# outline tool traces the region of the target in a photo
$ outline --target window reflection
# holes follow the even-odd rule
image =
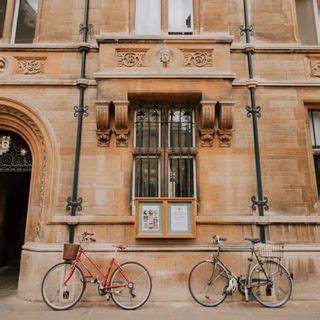
[[[7,0],[0,0],[0,38],[4,37],[3,36],[3,32],[5,17],[7,2]]]
[[[38,9],[38,0],[20,0],[17,22],[16,26],[15,43],[32,43],[35,35],[36,22]]]

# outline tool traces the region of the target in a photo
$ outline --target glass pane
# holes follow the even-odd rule
[[[309,124],[310,132],[312,147],[316,146],[315,145],[314,132],[314,127],[313,127],[314,125],[312,113],[312,111],[309,111]]]
[[[3,36],[3,30],[5,18],[6,8],[7,4],[7,0],[0,0],[0,38],[4,37]]]
[[[315,166],[316,177],[318,190],[318,196],[320,193],[320,158],[319,156],[315,156],[314,160]]]
[[[193,114],[191,110],[181,109],[171,109],[169,112],[169,122],[170,126],[169,135],[169,147],[193,147]]]
[[[315,139],[314,146],[316,147],[320,146],[320,111],[313,110],[312,113],[313,117],[314,133]]]
[[[169,0],[168,7],[168,28],[169,32],[193,32],[193,0]]]
[[[135,127],[136,133],[135,146],[138,147],[150,148],[154,148],[159,146],[159,131],[160,111],[157,109],[145,108],[141,108],[136,110],[136,114]]]
[[[173,157],[169,160],[170,174],[169,181],[169,185],[170,197],[194,197],[194,174],[193,161],[193,157],[180,157],[182,158],[177,157]]]
[[[138,35],[159,35],[161,31],[161,0],[136,0],[136,5],[135,28],[135,33]]]
[[[135,197],[158,197],[158,192],[159,188],[158,183],[158,159],[153,157],[136,157],[135,160]]]
[[[34,38],[35,33],[36,23],[38,8],[38,0],[20,0],[20,4],[19,9],[17,23],[15,39],[15,43],[32,43]]]

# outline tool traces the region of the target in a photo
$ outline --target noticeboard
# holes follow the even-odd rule
[[[195,199],[191,198],[181,198],[177,199],[167,198],[140,198],[135,200],[135,213],[136,217],[135,222],[135,234],[136,238],[194,238],[196,231],[195,221],[196,211],[196,206]]]

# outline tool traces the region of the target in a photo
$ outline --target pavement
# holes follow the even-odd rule
[[[195,319],[234,320],[251,320],[255,319],[264,320],[271,320],[276,319],[287,320],[320,320],[320,301],[302,300],[290,301],[284,306],[278,309],[271,309],[263,307],[254,301],[248,303],[237,301],[232,301],[232,297],[227,299],[224,303],[217,307],[213,308],[206,308],[199,305],[191,300],[182,302],[173,301],[157,302],[148,302],[140,309],[133,311],[129,311],[121,310],[111,302],[101,299],[101,302],[81,302],[70,310],[64,311],[54,311],[49,308],[42,302],[29,302],[21,300],[16,297],[17,281],[17,270],[13,268],[2,268],[0,271],[0,320],[43,320],[71,320],[94,319],[139,320],[150,319],[155,320],[159,319],[164,320],[191,320]]]

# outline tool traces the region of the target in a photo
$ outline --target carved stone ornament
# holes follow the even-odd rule
[[[218,119],[218,123],[219,127],[218,132],[220,147],[229,147],[231,146],[231,142],[233,129],[233,107],[234,103],[232,102],[223,102],[223,101],[219,103],[220,107]]]
[[[11,142],[11,137],[9,136],[0,136],[0,156],[8,152],[10,148]]]
[[[5,58],[4,57],[0,57],[0,73],[3,73],[6,68],[7,64],[7,62]]]
[[[26,58],[16,57],[17,63],[18,63],[18,67],[17,74],[32,75],[39,74],[43,74],[44,72],[44,66],[46,58]]]
[[[171,57],[171,53],[169,49],[162,49],[160,52],[160,61],[163,63],[164,67],[168,67],[167,66],[170,61]]]
[[[118,61],[118,66],[121,67],[146,67],[144,60],[146,55],[147,49],[116,49],[116,53]]]
[[[311,76],[314,77],[320,77],[320,60],[312,60],[310,61],[311,71]]]
[[[128,145],[130,131],[128,128],[128,108],[129,102],[127,101],[114,101],[115,111],[115,127],[116,141],[116,145],[119,147],[127,147]]]
[[[106,103],[102,105],[97,105],[96,110],[97,131],[98,142],[98,146],[101,147],[110,146],[110,141],[112,132],[110,128],[109,117],[109,105],[110,104]]]
[[[127,147],[128,145],[128,143],[130,131],[129,129],[117,129],[115,130],[116,138],[116,143],[117,147]]]
[[[215,132],[214,129],[200,129],[200,136],[201,146],[204,147],[212,147],[213,145],[214,136]]]
[[[202,101],[201,103],[202,107],[201,118],[201,123],[200,136],[201,146],[206,147],[212,147],[213,145],[214,136],[215,132],[214,128],[215,116],[216,101]]]
[[[197,49],[193,50],[182,50],[184,57],[184,67],[212,67],[213,54],[213,50],[203,49]]]

